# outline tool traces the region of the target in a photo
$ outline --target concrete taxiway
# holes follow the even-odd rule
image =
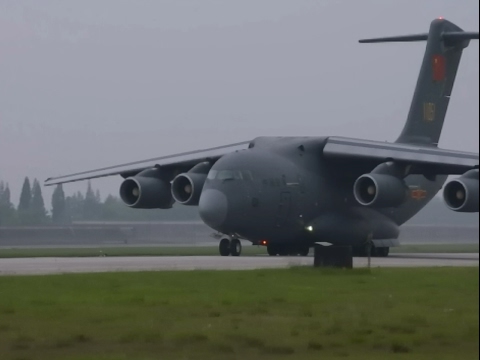
[[[206,270],[244,270],[282,268],[286,268],[294,266],[313,266],[313,257],[270,257],[264,256],[238,257],[202,256],[200,257],[119,257],[71,258],[36,258],[0,259],[0,275],[34,275],[78,273],[122,272],[141,271]],[[394,254],[387,258],[372,258],[372,267],[479,267],[479,254]],[[354,267],[360,268],[367,266],[368,262],[367,258],[354,258]]]

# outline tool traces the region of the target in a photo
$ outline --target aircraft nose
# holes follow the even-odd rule
[[[205,223],[212,228],[216,230],[221,231],[221,227],[225,222],[227,217],[228,207],[228,202],[226,197],[221,191],[212,189],[208,189],[202,192],[199,203],[199,212],[200,216]]]

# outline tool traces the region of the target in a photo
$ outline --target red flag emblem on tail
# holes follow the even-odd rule
[[[433,58],[433,80],[439,82],[444,81],[446,77],[446,60],[444,56],[442,55],[434,55]]]

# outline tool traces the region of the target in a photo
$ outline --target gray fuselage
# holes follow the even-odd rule
[[[408,201],[398,208],[374,209],[362,206],[355,200],[353,193],[354,182],[360,175],[370,172],[374,166],[359,166],[354,163],[333,163],[323,159],[321,154],[327,138],[259,138],[254,141],[249,149],[226,155],[214,164],[205,183],[200,200],[199,207],[200,214],[205,223],[219,232],[249,240],[256,244],[265,241],[269,243],[291,243],[298,242],[309,244],[320,241],[336,244],[361,245],[369,238],[378,239],[396,239],[399,234],[399,226],[419,212],[438,192],[446,180],[446,176],[439,176],[433,182],[422,176],[408,176],[405,181],[411,192]]]

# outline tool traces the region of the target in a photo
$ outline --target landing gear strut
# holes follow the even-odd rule
[[[223,238],[220,242],[219,247],[219,252],[221,256],[233,256],[237,257],[241,255],[242,250],[242,246],[241,241],[235,238],[231,239],[227,238]]]
[[[278,250],[277,246],[273,245],[274,244],[270,244],[268,245],[267,246],[267,252],[269,256],[277,256],[279,254],[279,250]]]

